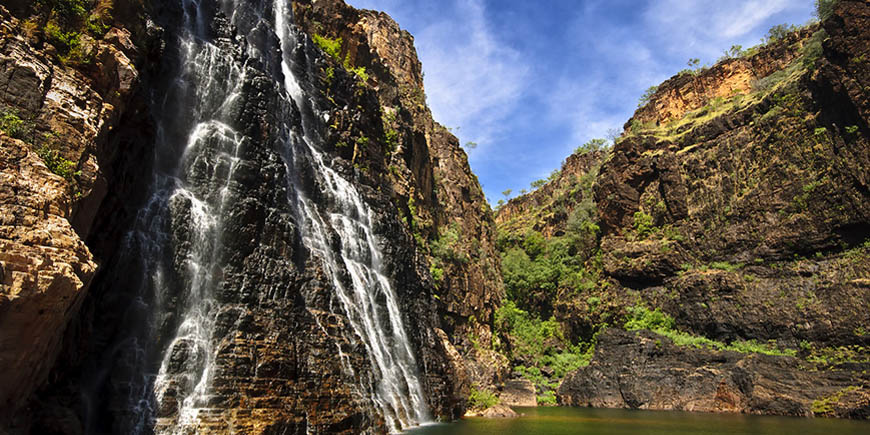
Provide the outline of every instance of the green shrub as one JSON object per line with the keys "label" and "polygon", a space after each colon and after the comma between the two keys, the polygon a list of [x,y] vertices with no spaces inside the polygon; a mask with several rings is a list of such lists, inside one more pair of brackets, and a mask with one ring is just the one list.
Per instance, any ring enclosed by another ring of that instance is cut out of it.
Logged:
{"label": "green shrub", "polygon": [[542,394],[537,396],[537,401],[538,405],[549,406],[553,406],[557,404],[556,395],[554,391],[547,391]]}
{"label": "green shrub", "polygon": [[639,100],[638,104],[638,108],[641,108],[647,105],[658,90],[658,86],[651,86],[643,93]]}
{"label": "green shrub", "polygon": [[48,22],[45,27],[45,33],[48,41],[58,49],[62,53],[67,53],[80,45],[80,33],[75,31],[64,31],[60,26],[53,22]]}
{"label": "green shrub", "polygon": [[313,42],[325,53],[338,61],[341,61],[340,53],[342,44],[342,38],[330,39],[315,33],[312,37]]}
{"label": "green shrub", "polygon": [[733,264],[726,262],[713,262],[709,265],[711,269],[716,269],[731,272],[735,271],[743,267],[743,264]]}
{"label": "green shrub", "polygon": [[21,119],[16,110],[12,109],[9,109],[0,111],[0,130],[4,131],[9,136],[17,139],[24,140],[26,136],[31,133],[28,123]]}
{"label": "green shrub", "polygon": [[606,148],[608,144],[608,140],[599,138],[591,139],[591,140],[580,146],[575,149],[574,154],[584,154],[596,152]]}
{"label": "green shrub", "polygon": [[499,403],[498,397],[493,393],[487,390],[478,389],[476,386],[472,386],[468,401],[469,408],[476,410],[481,410],[489,408]]}
{"label": "green shrub", "polygon": [[369,76],[366,71],[366,68],[362,66],[358,66],[360,67],[348,67],[347,69],[355,75],[364,83],[365,83],[369,80]]}
{"label": "green shrub", "polygon": [[771,43],[779,41],[786,38],[789,34],[799,29],[793,25],[783,24],[779,24],[781,25],[776,25],[769,29],[767,35],[764,39],[764,43]]}
{"label": "green shrub", "polygon": [[815,15],[821,20],[826,20],[833,14],[834,6],[838,0],[815,0]]}
{"label": "green shrub", "polygon": [[432,255],[442,262],[467,263],[469,260],[468,256],[460,252],[458,249],[461,238],[461,232],[457,224],[453,223],[431,244]]}
{"label": "green shrub", "polygon": [[41,13],[49,16],[55,15],[66,25],[74,25],[80,23],[86,18],[88,13],[91,8],[91,3],[87,0],[37,0],[33,3]]}
{"label": "green shrub", "polygon": [[45,145],[44,145],[35,150],[37,155],[41,158],[49,169],[54,173],[64,178],[69,182],[73,182],[75,178],[81,176],[81,171],[76,170],[77,166],[76,163],[61,156],[60,153]]}
{"label": "green shrub", "polygon": [[628,319],[623,327],[630,331],[644,329],[654,331],[662,330],[669,331],[673,329],[675,325],[674,319],[664,313],[657,307],[653,312],[644,306],[639,305],[628,308]]}
{"label": "green shrub", "polygon": [[634,227],[636,231],[638,237],[642,239],[645,238],[654,232],[655,228],[653,218],[652,216],[642,211],[639,211],[634,214]]}

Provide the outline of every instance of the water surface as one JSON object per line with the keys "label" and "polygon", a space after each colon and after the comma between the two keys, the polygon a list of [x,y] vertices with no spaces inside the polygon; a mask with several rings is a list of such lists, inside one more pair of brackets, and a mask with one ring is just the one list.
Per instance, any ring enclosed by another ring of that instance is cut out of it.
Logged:
{"label": "water surface", "polygon": [[522,417],[514,419],[497,419],[467,418],[455,423],[429,425],[407,432],[412,435],[506,435],[510,434],[549,435],[699,435],[840,435],[870,435],[870,422],[833,419],[754,416],[735,414],[724,414],[619,410],[561,407],[542,407],[538,408],[514,408]]}

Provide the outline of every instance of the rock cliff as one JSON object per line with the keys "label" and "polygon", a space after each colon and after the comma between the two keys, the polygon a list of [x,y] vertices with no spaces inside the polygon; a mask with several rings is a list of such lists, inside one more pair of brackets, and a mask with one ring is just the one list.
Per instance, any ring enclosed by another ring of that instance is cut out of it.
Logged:
{"label": "rock cliff", "polygon": [[[371,304],[399,307],[375,321],[393,335],[385,346],[398,346],[405,331],[417,373],[430,417],[448,419],[463,413],[471,382],[488,384],[503,376],[503,360],[488,347],[493,314],[502,297],[492,215],[457,139],[433,121],[425,102],[421,68],[410,36],[385,14],[352,9],[341,1],[294,2],[282,17],[296,22],[285,35],[279,25],[280,7],[246,4],[231,13],[222,5],[118,2],[94,2],[76,19],[22,2],[2,11],[3,171],[2,293],[0,299],[3,425],[15,433],[124,433],[182,427],[199,432],[220,432],[232,427],[252,433],[379,433],[410,419],[406,412],[378,402],[380,352],[360,336],[378,332],[357,328],[364,321],[335,294],[362,278],[382,293]],[[299,99],[282,81],[293,74],[306,98]],[[225,73],[223,87],[206,75]],[[394,387],[413,397],[414,384]],[[303,149],[286,151],[287,138]],[[198,49],[215,56],[188,57]],[[185,39],[192,28],[200,39]],[[184,333],[195,322],[198,332]]]}
{"label": "rock cliff", "polygon": [[[554,307],[556,317],[569,336],[598,342],[590,364],[564,379],[557,394],[561,403],[596,406],[867,418],[868,325],[870,232],[868,175],[867,53],[870,48],[867,2],[838,0],[831,17],[732,59],[726,59],[709,68],[684,72],[664,82],[630,121],[596,172],[593,189],[597,256],[580,267],[579,273],[595,278],[595,284],[563,285],[537,305]],[[541,197],[582,199],[557,179],[537,191],[510,201],[496,216],[501,233],[523,234],[516,228],[536,230],[551,238],[559,236],[551,216],[564,215],[561,209],[536,209]],[[633,330],[652,329],[659,335],[619,331],[623,327]]]}
{"label": "rock cliff", "polygon": [[[384,162],[393,194],[393,199],[416,243],[418,251],[425,255],[436,286],[436,301],[445,331],[464,356],[472,381],[485,385],[504,378],[505,362],[489,349],[494,311],[500,305],[503,291],[498,256],[495,249],[495,228],[493,217],[477,179],[469,167],[467,157],[456,137],[434,120],[426,102],[421,64],[417,58],[412,36],[382,12],[355,9],[339,1],[295,1],[294,10],[298,23],[307,33],[341,43],[337,58],[355,68],[365,68],[367,82],[377,94],[384,129],[391,151]],[[471,341],[486,345],[476,346]]]}
{"label": "rock cliff", "polygon": [[[128,14],[136,11],[136,4],[105,1],[103,12],[117,10],[117,22],[107,18],[100,35],[83,36],[79,48],[83,59],[68,59],[47,41],[52,37],[36,23],[47,18],[45,14],[33,14],[29,4],[10,3],[11,12],[0,5],[0,111],[2,115],[0,192],[2,197],[0,247],[0,342],[0,404],[0,420],[6,419],[26,402],[26,398],[45,382],[62,348],[63,330],[76,316],[95,274],[97,262],[84,240],[93,229],[95,207],[108,193],[103,167],[111,162],[110,135],[128,111],[140,76],[139,65],[148,51],[144,29],[135,28],[136,36],[122,23]],[[141,37],[142,45],[132,42]]]}

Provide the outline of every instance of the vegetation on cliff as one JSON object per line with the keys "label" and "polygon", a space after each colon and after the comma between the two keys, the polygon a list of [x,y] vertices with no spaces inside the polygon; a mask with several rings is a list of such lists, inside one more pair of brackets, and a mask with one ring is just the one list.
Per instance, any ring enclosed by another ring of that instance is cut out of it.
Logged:
{"label": "vegetation on cliff", "polygon": [[[867,289],[870,212],[867,208],[867,75],[862,70],[870,44],[865,36],[854,36],[863,21],[860,2],[817,1],[818,15],[824,22],[801,27],[777,26],[760,46],[746,50],[734,46],[716,65],[683,72],[648,91],[612,149],[594,165],[563,169],[536,191],[511,200],[498,209],[499,246],[508,301],[501,310],[517,310],[564,335],[563,350],[575,343],[591,343],[606,328],[651,331],[686,352],[728,352],[784,358],[797,357],[804,366],[860,384],[866,381],[867,335],[859,330],[868,320],[865,307],[870,301]],[[546,352],[536,348],[528,362],[508,353],[515,365],[547,367]],[[524,328],[502,329],[503,340],[520,342],[537,324],[529,321]],[[593,363],[619,357],[598,346]],[[812,399],[796,398],[801,413],[811,413]],[[848,364],[829,363],[836,353],[848,359]],[[811,394],[823,394],[827,380]],[[753,412],[781,412],[764,406]],[[571,387],[564,394],[581,394]]]}

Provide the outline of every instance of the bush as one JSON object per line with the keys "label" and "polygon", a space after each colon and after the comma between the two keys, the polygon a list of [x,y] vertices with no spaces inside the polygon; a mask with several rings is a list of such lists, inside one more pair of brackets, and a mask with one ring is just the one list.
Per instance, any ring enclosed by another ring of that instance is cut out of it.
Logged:
{"label": "bush", "polygon": [[639,100],[638,104],[638,108],[641,108],[647,105],[650,101],[652,97],[658,90],[658,86],[652,86],[646,90],[642,95]]}
{"label": "bush", "polygon": [[4,131],[9,136],[17,139],[24,140],[25,138],[31,131],[28,125],[24,120],[20,118],[17,111],[13,109],[0,111],[0,130]]}
{"label": "bush", "polygon": [[637,236],[642,239],[645,238],[654,232],[655,228],[654,225],[654,221],[652,216],[642,211],[639,211],[634,214],[634,227],[637,233]]}
{"label": "bush", "polygon": [[815,13],[817,17],[821,20],[826,20],[833,14],[834,6],[838,0],[815,0]]}
{"label": "bush", "polygon": [[637,306],[628,308],[629,316],[624,326],[626,330],[630,331],[644,329],[655,331],[669,331],[673,329],[675,325],[675,320],[657,308],[653,312],[643,306],[639,305]]}
{"label": "bush", "polygon": [[338,61],[341,61],[340,50],[341,52],[342,38],[330,39],[315,33],[312,37],[313,42],[325,53]]}
{"label": "bush", "polygon": [[52,149],[45,145],[44,145],[36,150],[37,155],[44,161],[49,170],[65,179],[69,182],[73,182],[75,178],[81,175],[81,171],[76,170],[77,166],[76,163],[61,156],[60,153]]}
{"label": "bush", "polygon": [[783,24],[779,24],[781,25],[776,25],[769,29],[767,36],[763,39],[765,43],[771,43],[779,41],[786,38],[789,34],[799,29],[793,25]]}
{"label": "bush", "polygon": [[607,147],[609,141],[601,138],[591,139],[591,140],[580,146],[575,149],[574,154],[583,154],[595,152],[599,151]]}
{"label": "bush", "polygon": [[534,361],[540,360],[547,350],[549,342],[555,337],[558,341],[563,338],[557,322],[553,318],[543,321],[518,308],[513,301],[508,300],[495,312],[495,326],[499,331],[508,335],[512,340],[512,350],[513,358]]}
{"label": "bush", "polygon": [[468,400],[468,404],[471,409],[477,410],[481,410],[489,408],[499,403],[498,397],[492,392],[485,390],[481,390],[474,386],[472,386]]}

